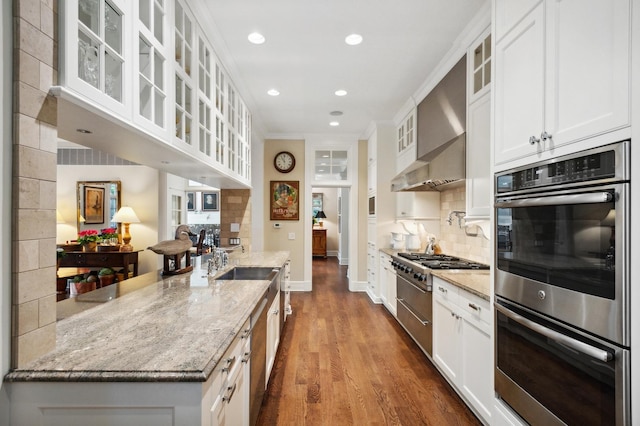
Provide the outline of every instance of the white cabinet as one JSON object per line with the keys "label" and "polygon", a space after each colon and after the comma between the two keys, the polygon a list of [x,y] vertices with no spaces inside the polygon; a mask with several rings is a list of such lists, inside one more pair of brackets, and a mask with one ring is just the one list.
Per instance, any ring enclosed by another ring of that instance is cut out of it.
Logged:
{"label": "white cabinet", "polygon": [[373,161],[368,164],[368,180],[367,178],[368,186],[368,195],[372,196],[375,195],[377,187],[377,161]]}
{"label": "white cabinet", "polygon": [[397,293],[396,282],[396,273],[391,264],[392,260],[391,256],[387,255],[386,253],[380,252],[379,257],[379,279],[380,295],[383,305],[395,316],[397,316],[397,304],[396,297]]}
{"label": "white cabinet", "polygon": [[476,413],[488,423],[491,418],[491,411],[494,403],[493,378],[492,315],[489,302],[435,276],[433,282],[433,321],[434,325],[433,338],[433,361],[443,374]]}
{"label": "white cabinet", "polygon": [[282,314],[280,311],[280,292],[279,289],[272,303],[267,312],[267,327],[266,370],[265,387],[268,382],[270,374],[274,364],[280,339],[280,315]]}
{"label": "white cabinet", "polygon": [[379,300],[378,290],[377,275],[377,255],[376,244],[373,242],[367,242],[367,292],[370,298],[375,301]]}
{"label": "white cabinet", "polygon": [[[495,9],[497,17],[503,18],[500,28],[506,33],[497,42],[495,50],[495,74],[493,89],[495,93],[495,165],[523,158],[545,158],[546,153],[559,147],[629,126],[630,74],[630,26],[629,22],[630,0],[591,0],[583,2],[543,1],[530,11],[511,28],[504,12],[512,0],[497,0]],[[514,12],[512,18],[516,18],[527,8],[523,6]]]}
{"label": "white cabinet", "polygon": [[132,86],[130,77],[133,64],[132,58],[133,54],[132,44],[128,42],[132,37],[133,4],[123,0],[69,0],[61,3],[61,14],[64,18],[63,30],[65,43],[61,43],[61,59],[62,63],[60,79],[61,84],[106,109],[120,115],[129,114]]}
{"label": "white cabinet", "polygon": [[413,108],[405,117],[398,126],[396,130],[396,171],[398,174],[416,160],[417,156],[417,150],[416,129],[417,123],[416,112],[416,108]]}
{"label": "white cabinet", "polygon": [[426,191],[424,192],[401,192],[395,193],[396,197],[396,219],[440,219],[440,193],[436,191]]}
{"label": "white cabinet", "polygon": [[[249,425],[249,396],[250,352],[250,323],[248,319],[243,326],[241,332],[235,339],[223,356],[218,366],[207,383],[211,382],[210,388],[205,390],[202,406],[204,419],[210,418],[210,422],[202,423],[213,426],[233,425],[244,426]],[[212,400],[211,404],[206,403]]]}
{"label": "white cabinet", "polygon": [[468,81],[467,132],[466,155],[466,220],[488,220],[490,215],[491,195],[491,175],[490,164],[491,140],[490,136],[491,116],[491,34],[485,31],[472,45],[467,54],[468,68]]}
{"label": "white cabinet", "polygon": [[490,214],[491,194],[490,145],[491,101],[490,93],[486,92],[483,96],[478,99],[468,107],[466,163],[466,219],[489,219]]}

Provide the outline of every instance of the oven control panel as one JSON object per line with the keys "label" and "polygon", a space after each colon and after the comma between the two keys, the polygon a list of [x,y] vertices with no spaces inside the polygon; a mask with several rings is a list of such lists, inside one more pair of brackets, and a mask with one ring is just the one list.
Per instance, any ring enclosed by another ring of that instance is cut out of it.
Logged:
{"label": "oven control panel", "polygon": [[622,156],[628,155],[628,141],[618,143],[561,157],[520,168],[496,175],[496,194],[502,194],[524,190],[541,188],[549,186],[596,181],[606,179],[625,180],[626,173],[620,165],[624,163]]}

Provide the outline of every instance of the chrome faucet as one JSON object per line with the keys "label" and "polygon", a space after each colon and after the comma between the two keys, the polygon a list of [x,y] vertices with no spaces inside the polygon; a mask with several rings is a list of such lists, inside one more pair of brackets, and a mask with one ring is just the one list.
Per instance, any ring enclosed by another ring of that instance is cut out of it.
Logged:
{"label": "chrome faucet", "polygon": [[458,225],[461,229],[462,225],[462,221],[467,213],[464,211],[451,211],[448,217],[447,221],[451,226],[453,222],[453,216],[457,217],[458,221]]}

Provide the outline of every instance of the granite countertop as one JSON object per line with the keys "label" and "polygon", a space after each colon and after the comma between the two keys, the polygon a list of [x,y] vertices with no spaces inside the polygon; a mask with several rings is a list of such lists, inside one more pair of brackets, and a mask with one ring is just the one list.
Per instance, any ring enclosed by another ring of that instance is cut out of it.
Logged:
{"label": "granite countertop", "polygon": [[[280,267],[289,259],[289,252],[274,252],[235,253],[230,256],[229,265],[212,277],[207,277],[206,266],[198,262],[191,273],[165,277],[154,272],[79,296],[68,304],[78,303],[82,306],[76,313],[58,321],[56,346],[54,350],[22,368],[12,371],[4,379],[8,381],[126,381],[134,382],[157,381],[205,381],[212,372],[224,353],[268,288],[269,280],[218,280],[214,278],[237,265]],[[137,288],[125,290],[130,281]]]}
{"label": "granite countertop", "polygon": [[[449,282],[486,300],[490,300],[490,270],[469,270],[431,269],[433,275],[441,278]],[[381,248],[380,251],[388,255],[395,256],[399,253],[408,252],[405,250],[400,250],[389,248]]]}
{"label": "granite countertop", "polygon": [[433,270],[432,274],[437,277],[441,278],[448,282],[457,286],[488,301],[490,300],[490,270]]}

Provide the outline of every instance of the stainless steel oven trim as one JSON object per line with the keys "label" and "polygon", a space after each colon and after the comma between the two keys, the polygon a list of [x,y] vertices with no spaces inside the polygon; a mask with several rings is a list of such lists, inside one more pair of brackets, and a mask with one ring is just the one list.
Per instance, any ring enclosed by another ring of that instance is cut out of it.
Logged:
{"label": "stainless steel oven trim", "polygon": [[[502,270],[496,265],[495,272],[495,294],[527,306],[537,311],[561,320],[626,347],[630,347],[630,327],[629,296],[630,286],[628,266],[629,258],[629,183],[624,183],[596,187],[598,191],[614,190],[616,195],[616,210],[615,227],[616,249],[615,265],[616,275],[614,301],[547,284],[519,276]],[[566,195],[584,192],[590,192],[589,189],[582,188],[568,191],[552,192],[553,195]],[[496,262],[498,262],[498,247],[494,245]],[[589,315],[584,315],[586,307],[589,307]],[[547,194],[536,194],[536,197],[543,197]],[[504,207],[496,202],[496,208]],[[541,292],[546,297],[540,298]]]}
{"label": "stainless steel oven trim", "polygon": [[588,204],[610,202],[613,198],[611,194],[607,192],[594,192],[592,193],[581,193],[570,195],[550,195],[544,196],[540,195],[534,198],[529,197],[518,199],[497,200],[495,204],[498,207],[524,207],[537,206],[558,205],[571,204],[569,205],[582,204]]}
{"label": "stainless steel oven trim", "polygon": [[427,325],[431,323],[430,321],[421,319],[411,308],[409,305],[404,302],[404,299],[398,298],[396,296],[396,301],[402,304],[403,307],[410,313],[415,317],[415,319],[424,325]]}
{"label": "stainless steel oven trim", "polygon": [[527,319],[509,310],[498,304],[496,304],[496,309],[509,318],[517,322],[525,327],[542,335],[558,343],[590,357],[605,362],[609,362],[614,357],[611,353],[597,348],[563,334],[557,332]]}
{"label": "stainless steel oven trim", "polygon": [[547,186],[540,188],[531,188],[508,192],[499,193],[496,186],[499,176],[506,175],[530,168],[544,166],[556,162],[609,151],[614,151],[615,155],[615,169],[613,177],[584,182],[566,183],[561,183],[563,188],[572,188],[588,186],[601,185],[630,180],[630,156],[629,151],[630,141],[626,140],[612,144],[583,151],[551,159],[529,164],[525,166],[511,169],[497,173],[494,177],[494,187],[495,193],[501,197],[508,196],[512,194],[524,194],[543,191],[547,191],[554,186]]}
{"label": "stainless steel oven trim", "polygon": [[[530,395],[499,368],[498,349],[498,328],[496,328],[496,338],[494,339],[495,363],[494,377],[495,383],[495,390],[498,397],[504,401],[529,422],[552,425],[566,425]],[[545,320],[570,330],[609,348],[614,355],[612,361],[615,366],[616,412],[621,414],[616,420],[616,426],[630,425],[631,408],[630,389],[630,350],[619,347],[601,339],[584,333],[545,316]],[[500,312],[509,317],[512,313],[509,309],[509,302],[496,297],[494,313],[494,323],[498,325],[497,313]],[[541,317],[538,313],[523,306],[517,307],[535,317]],[[530,328],[534,333],[539,331]],[[542,325],[536,324],[538,326],[548,329]],[[521,324],[528,329],[527,325]],[[510,314],[505,313],[506,309]]]}

